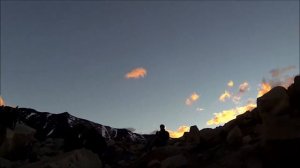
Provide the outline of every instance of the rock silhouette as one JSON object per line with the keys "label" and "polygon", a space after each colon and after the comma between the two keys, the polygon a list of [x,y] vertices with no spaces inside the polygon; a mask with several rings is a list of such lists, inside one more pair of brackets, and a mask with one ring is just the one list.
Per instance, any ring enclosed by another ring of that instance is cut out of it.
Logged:
{"label": "rock silhouette", "polygon": [[195,126],[190,126],[190,131],[185,133],[183,137],[176,139],[170,139],[167,144],[148,151],[144,150],[147,142],[156,135],[141,135],[133,133],[127,129],[116,129],[89,121],[77,118],[68,113],[54,114],[43,112],[38,112],[32,109],[16,108],[5,106],[0,107],[0,167],[7,168],[21,167],[26,168],[44,167],[53,168],[73,167],[77,168],[96,167],[116,168],[121,167],[135,168],[148,167],[174,168],[178,167],[225,168],[269,168],[300,167],[298,159],[300,153],[300,76],[296,76],[293,84],[286,89],[282,87],[275,87],[257,100],[257,108],[240,115],[222,126],[214,128],[207,128],[200,130]]}

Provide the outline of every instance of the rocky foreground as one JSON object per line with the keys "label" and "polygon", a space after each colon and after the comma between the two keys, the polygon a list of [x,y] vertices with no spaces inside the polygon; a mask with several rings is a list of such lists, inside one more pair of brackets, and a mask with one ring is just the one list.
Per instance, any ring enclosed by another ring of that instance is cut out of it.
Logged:
{"label": "rocky foreground", "polygon": [[4,107],[0,107],[0,168],[12,168],[16,167],[27,168],[103,168],[125,167],[148,168],[187,168],[191,167],[210,168],[271,168],[300,167],[300,76],[297,76],[291,86],[287,89],[280,87],[276,87],[257,100],[257,108],[240,115],[235,119],[222,126],[212,129],[208,128],[200,130],[195,126],[190,127],[190,132],[185,133],[183,137],[178,139],[171,139],[168,146],[155,148],[150,151],[145,151],[145,145],[152,136],[135,134],[125,129],[116,129],[74,117],[67,113],[55,114],[38,112],[31,109]]}

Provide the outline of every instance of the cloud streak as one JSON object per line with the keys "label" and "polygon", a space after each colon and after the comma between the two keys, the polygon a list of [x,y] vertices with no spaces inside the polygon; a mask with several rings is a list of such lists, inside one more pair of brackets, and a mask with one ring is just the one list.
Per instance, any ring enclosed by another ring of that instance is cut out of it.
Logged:
{"label": "cloud streak", "polygon": [[200,112],[206,110],[203,108],[198,108],[200,107],[196,108],[197,109],[195,110]]}
{"label": "cloud streak", "polygon": [[289,71],[296,69],[296,66],[289,66],[287,67],[274,69],[270,71],[272,77],[278,77],[283,76],[281,75]]}
{"label": "cloud streak", "polygon": [[249,90],[250,86],[249,88],[249,83],[247,82],[243,82],[245,83],[240,84],[239,88],[239,92],[242,93],[243,93]]}
{"label": "cloud streak", "polygon": [[146,76],[147,74],[147,70],[145,68],[139,67],[141,68],[136,68],[127,73],[125,76],[126,79],[138,79]]}
{"label": "cloud streak", "polygon": [[225,90],[225,92],[224,93],[220,95],[219,99],[221,102],[225,102],[227,98],[228,100],[231,96],[231,94],[229,92]]}
{"label": "cloud streak", "polygon": [[189,106],[191,105],[200,98],[200,94],[199,96],[196,92],[193,92],[190,96],[190,97],[186,99],[185,104]]}
{"label": "cloud streak", "polygon": [[232,109],[224,110],[218,113],[215,113],[213,118],[211,120],[207,121],[207,125],[218,125],[223,124],[227,122],[236,118],[236,116],[245,113],[246,111],[250,111],[256,107],[256,104],[249,102],[247,105],[233,108]]}

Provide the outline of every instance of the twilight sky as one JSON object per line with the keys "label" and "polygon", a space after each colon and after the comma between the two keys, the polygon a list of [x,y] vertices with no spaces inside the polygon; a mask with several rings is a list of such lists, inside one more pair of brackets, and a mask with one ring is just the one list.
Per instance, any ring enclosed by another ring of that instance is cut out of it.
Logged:
{"label": "twilight sky", "polygon": [[[239,2],[235,1],[221,2],[215,1],[191,2],[97,2],[93,1],[87,2],[17,2],[1,1],[1,94],[7,105],[34,108],[40,111],[47,111],[57,113],[67,111],[73,115],[117,128],[135,128],[137,132],[148,133],[158,128],[163,122],[169,130],[174,130],[183,125],[196,125],[200,128],[216,126],[207,123],[216,113],[248,105],[250,97],[255,100],[263,78],[271,85],[286,82],[290,77],[299,73],[299,1]],[[227,84],[231,79],[233,86]]]}

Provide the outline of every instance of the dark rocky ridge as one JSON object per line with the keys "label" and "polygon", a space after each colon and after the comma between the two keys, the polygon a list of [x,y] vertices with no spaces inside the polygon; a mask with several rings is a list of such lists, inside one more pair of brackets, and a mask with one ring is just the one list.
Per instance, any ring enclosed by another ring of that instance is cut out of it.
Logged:
{"label": "dark rocky ridge", "polygon": [[[58,114],[40,113],[34,110],[22,108],[18,109],[7,107],[1,108],[0,119],[0,167],[21,167],[28,168],[43,167],[47,168],[70,167],[78,168],[91,167],[135,167],[139,168],[146,167],[160,167],[164,168],[171,167],[232,168],[271,168],[300,167],[298,159],[300,155],[300,76],[297,76],[291,86],[287,89],[280,87],[276,87],[257,100],[257,108],[240,115],[235,119],[223,125],[213,129],[207,128],[200,130],[195,126],[191,127],[190,132],[184,134],[182,138],[170,140],[169,145],[164,147],[154,148],[148,152],[144,151],[145,139],[142,135],[135,134],[125,129],[115,129],[74,117],[67,113]],[[66,151],[65,146],[73,143],[74,139],[65,139],[70,130],[76,130],[73,138],[79,140],[79,146],[74,145]],[[17,124],[13,130],[14,123],[8,122],[17,116],[23,124]],[[15,110],[18,115],[6,116],[2,113],[5,108],[13,115]],[[105,142],[105,147],[96,148],[102,137]],[[96,137],[97,141],[91,141]],[[79,136],[84,138],[75,138]]]}
{"label": "dark rocky ridge", "polygon": [[18,111],[20,121],[37,130],[37,137],[43,139],[48,137],[53,138],[61,138],[65,136],[66,130],[73,127],[78,125],[82,125],[86,127],[90,127],[95,128],[100,135],[106,139],[106,141],[113,140],[126,140],[134,142],[141,142],[145,140],[143,136],[132,132],[126,129],[119,129],[106,126],[96,123],[83,119],[72,116],[68,112],[64,112],[59,114],[54,114],[46,112],[39,112],[33,109],[23,108],[19,108]]}

